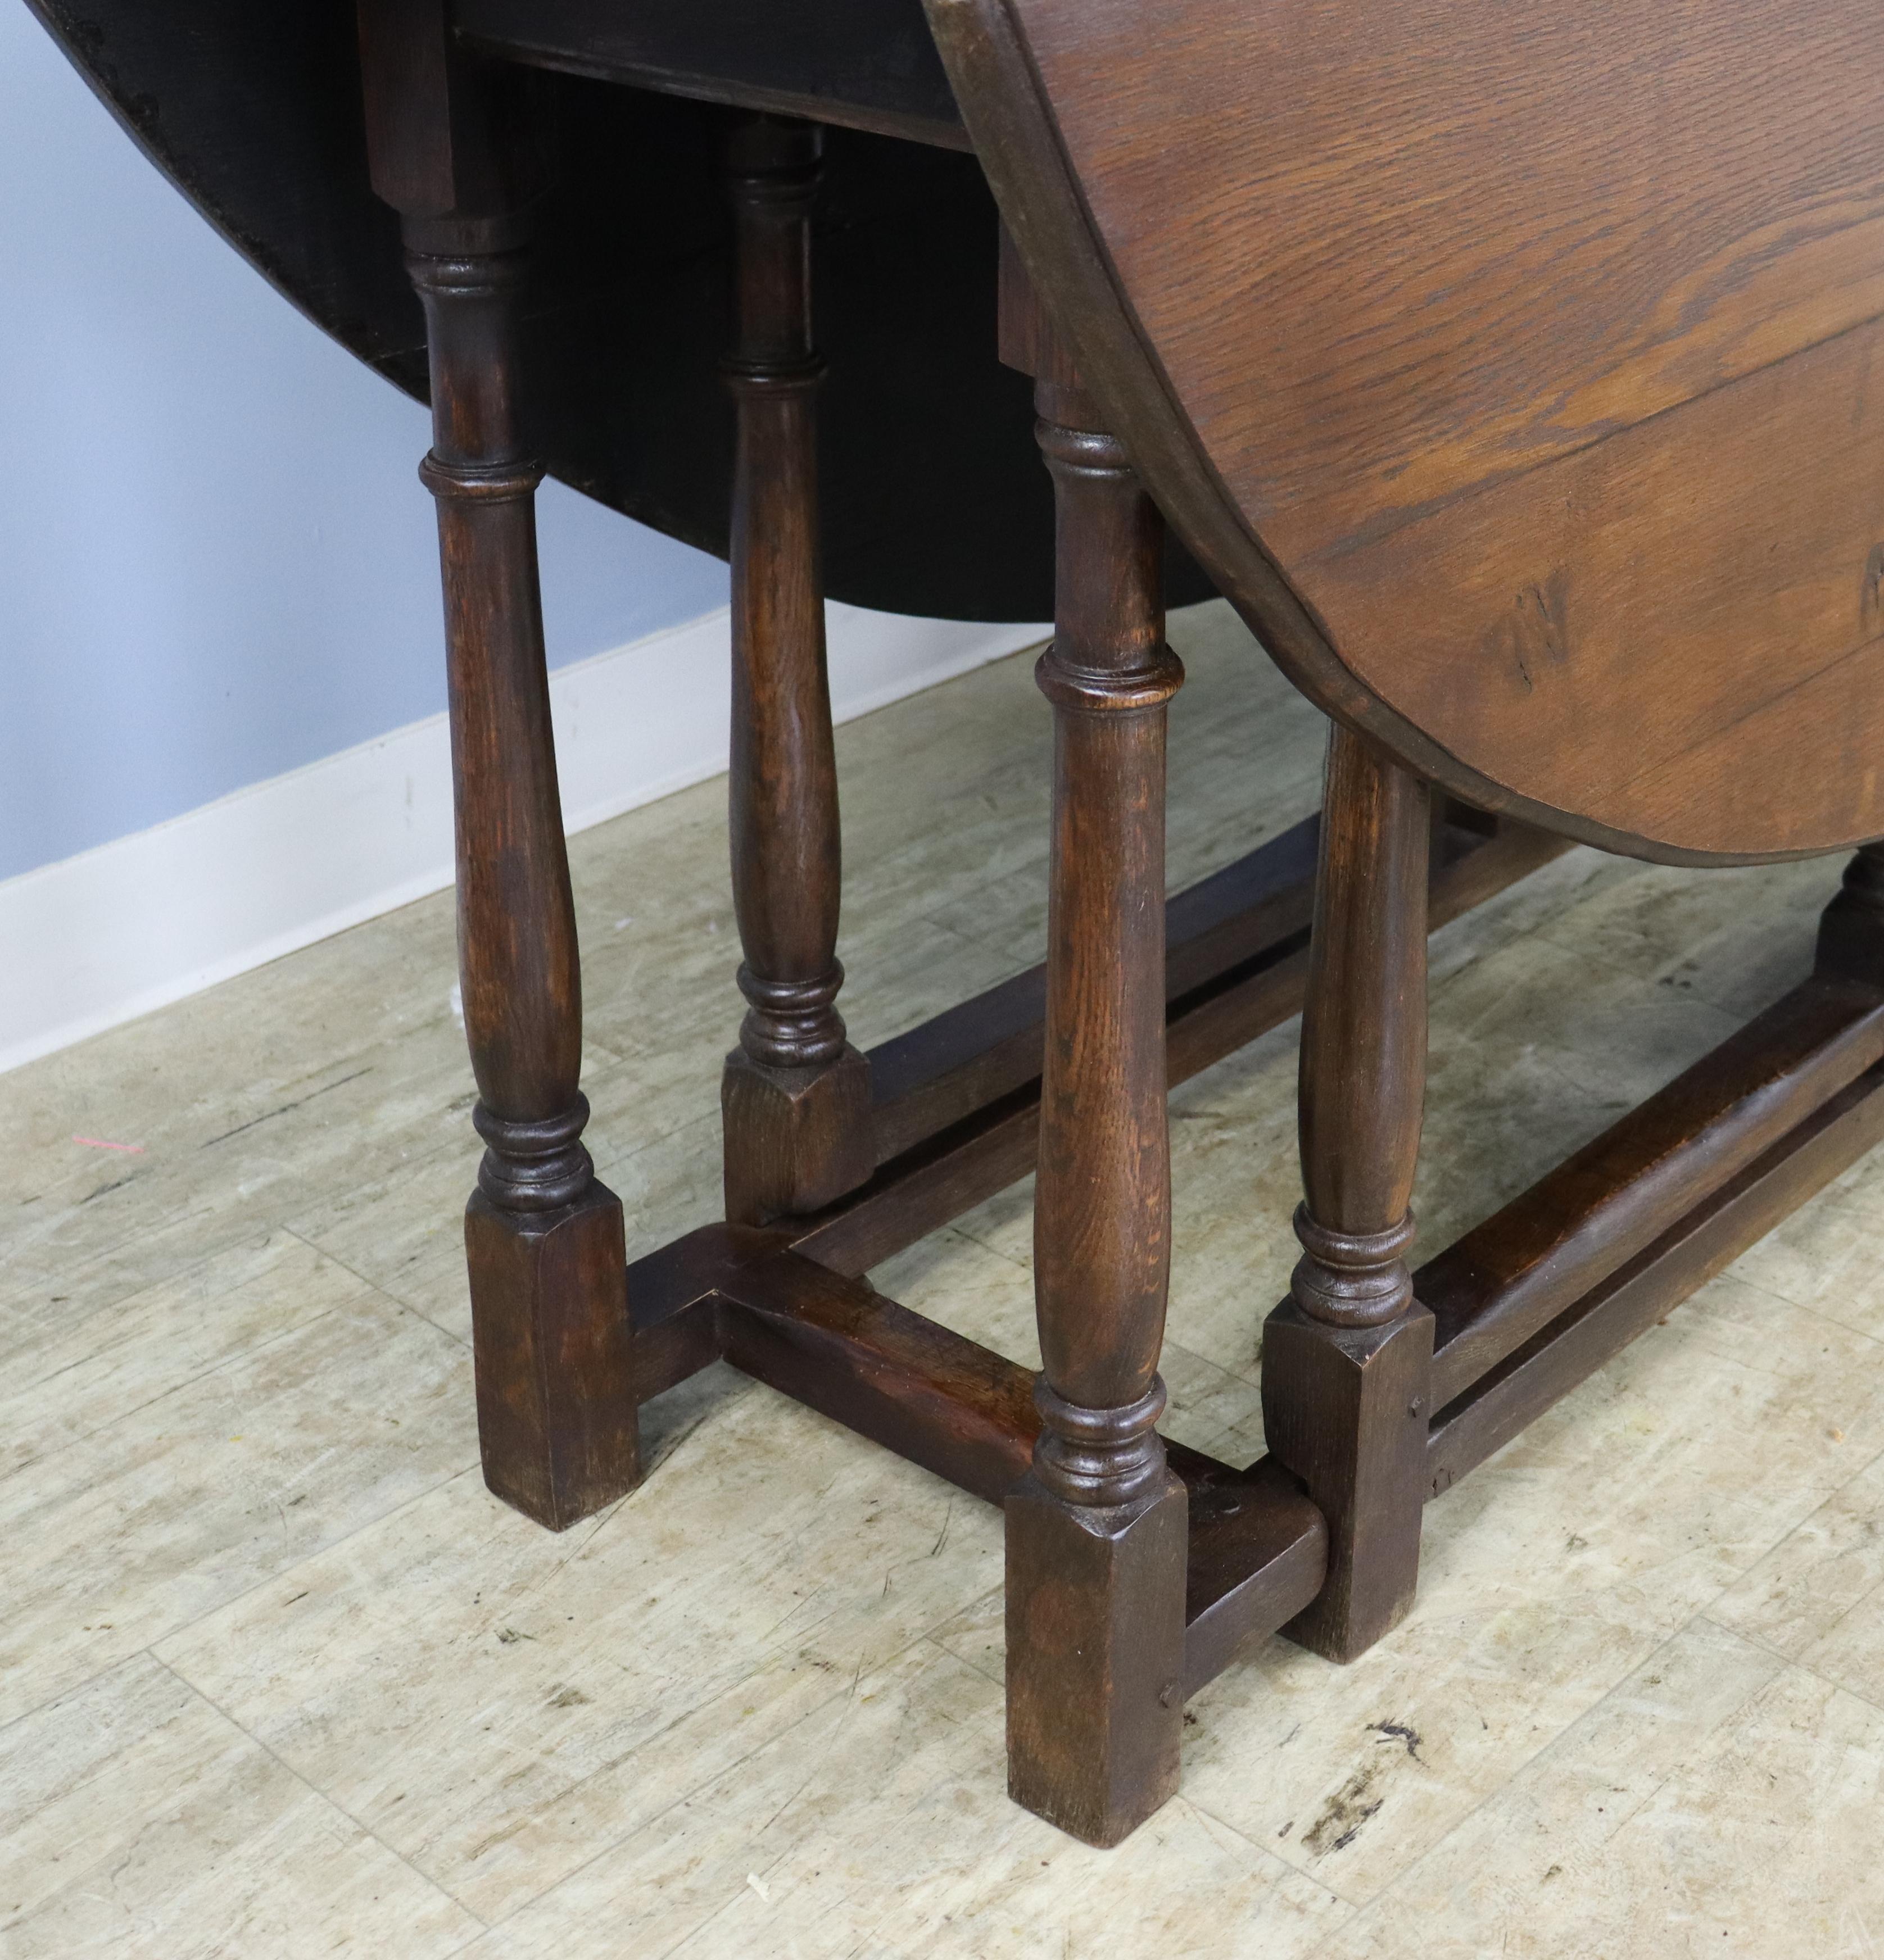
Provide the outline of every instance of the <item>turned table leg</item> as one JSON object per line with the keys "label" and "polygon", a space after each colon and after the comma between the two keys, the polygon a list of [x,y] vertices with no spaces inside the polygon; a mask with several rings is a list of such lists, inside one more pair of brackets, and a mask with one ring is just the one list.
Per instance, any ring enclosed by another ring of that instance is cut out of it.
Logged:
{"label": "turned table leg", "polygon": [[1846,865],[1840,890],[1821,914],[1815,969],[1821,977],[1847,978],[1884,987],[1884,842],[1863,845]]}
{"label": "turned table leg", "polygon": [[537,578],[533,495],[541,474],[519,430],[517,339],[529,164],[496,136],[522,119],[498,94],[515,80],[468,65],[452,49],[438,10],[368,2],[361,21],[375,186],[403,212],[409,274],[425,309],[434,438],[420,473],[436,499],[444,596],[456,813],[459,951],[464,1019],[479,1096],[473,1119],[487,1147],[466,1217],[481,1451],[492,1491],[539,1522],[559,1530],[622,1494],[638,1476],[621,1204],[596,1179],[581,1135],[589,1109],[578,1087],[582,1032],[579,960],[556,776]]}
{"label": "turned table leg", "polygon": [[1044,1422],[1030,1474],[1005,1502],[1007,1742],[1010,1793],[1020,1803],[1090,1844],[1115,1844],[1176,1792],[1179,1779],[1188,1501],[1155,1428],[1166,1398],[1157,1372],[1169,1273],[1170,1203],[1163,1004],[1165,709],[1183,673],[1163,640],[1161,520],[1009,256],[1003,269],[1003,358],[1036,373],[1037,436],[1055,482],[1057,508],[1055,637],[1036,676],[1055,711],[1046,1013],[1035,1230],[1036,1306],[1043,1362],[1036,1397]]}
{"label": "turned table leg", "polygon": [[1330,735],[1300,1076],[1300,1147],[1306,1196],[1295,1221],[1303,1250],[1287,1299],[1268,1319],[1262,1360],[1265,1427],[1268,1449],[1302,1478],[1329,1524],[1329,1573],[1322,1592],[1284,1631],[1330,1658],[1351,1659],[1399,1621],[1411,1605],[1417,1576],[1434,1332],[1432,1316],[1415,1300],[1406,1256],[1415,1233],[1410,1204],[1421,1128],[1425,1069],[1428,794],[1424,784],[1338,725]]}
{"label": "turned table leg", "polygon": [[722,1092],[727,1217],[741,1223],[817,1209],[866,1181],[874,1167],[868,1064],[849,1043],[835,1004],[844,975],[835,954],[842,875],[839,818],[826,660],[819,533],[814,395],[823,370],[810,326],[810,216],[819,173],[822,134],[813,124],[759,115],[740,125],[731,138],[727,171],[735,214],[737,339],[724,367],[737,404],[731,535],[733,686],[730,800],[734,895],[744,958],[737,978],[749,1008],[724,1071]]}

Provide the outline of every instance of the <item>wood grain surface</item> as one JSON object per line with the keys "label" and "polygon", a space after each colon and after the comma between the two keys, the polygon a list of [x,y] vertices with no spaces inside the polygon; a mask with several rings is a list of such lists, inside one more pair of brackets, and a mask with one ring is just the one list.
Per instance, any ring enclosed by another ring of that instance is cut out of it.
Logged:
{"label": "wood grain surface", "polygon": [[1884,527],[1870,371],[1884,306],[1884,71],[1871,50],[1875,18],[1853,0],[1596,1],[1572,9],[1513,0],[1424,0],[1384,10],[1350,0],[928,0],[938,42],[1010,226],[1162,504],[1294,677],[1323,705],[1457,792],[1642,856],[1746,858],[1836,848],[1884,830],[1873,755],[1884,735],[1884,696],[1876,686]]}

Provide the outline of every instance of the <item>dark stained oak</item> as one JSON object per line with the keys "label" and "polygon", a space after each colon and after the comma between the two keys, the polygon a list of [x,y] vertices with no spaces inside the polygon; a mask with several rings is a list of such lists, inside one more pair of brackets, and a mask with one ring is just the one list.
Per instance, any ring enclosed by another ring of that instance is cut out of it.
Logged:
{"label": "dark stained oak", "polygon": [[[1316,603],[1351,635],[1357,669],[1437,740],[1512,787],[1640,836],[1736,855],[1825,850],[1884,828],[1884,797],[1870,762],[1879,740],[1869,704],[1884,698],[1878,584],[1884,573],[1884,476],[1873,464],[1884,434],[1884,394],[1873,391],[1884,324],[1872,321],[1600,442],[1411,518],[1364,552],[1336,546],[1304,579]],[[1338,602],[1319,587],[1324,578],[1343,587]]]}
{"label": "dark stained oak", "polygon": [[[1802,49],[1746,0],[1693,20],[1615,0],[1574,15],[1423,0],[1389,18],[1207,0],[928,0],[943,58],[1004,212],[995,324],[1002,358],[1030,376],[1056,510],[1055,638],[1038,671],[1056,727],[1047,962],[879,1051],[874,1081],[837,1015],[838,819],[823,647],[809,268],[817,132],[766,115],[735,131],[733,867],[749,1010],[725,1081],[727,1220],[636,1264],[613,1338],[636,1366],[624,1396],[587,1307],[608,1251],[503,1219],[580,1180],[575,1084],[539,1069],[560,1113],[482,1122],[493,1150],[473,1241],[475,1278],[514,1339],[485,1373],[520,1382],[535,1357],[552,1402],[600,1381],[632,1450],[634,1405],[721,1357],[1004,1509],[1010,1792],[1088,1843],[1116,1844],[1177,1788],[1183,1698],[1270,1630],[1348,1661],[1392,1628],[1413,1599],[1424,1502],[1498,1447],[1884,1130],[1884,854],[1861,851],[1824,919],[1814,978],[1414,1278],[1408,1263],[1424,1074],[1426,939],[1433,924],[1561,848],[1516,816],[1645,856],[1731,861],[1858,844],[1884,825],[1876,771],[1884,521],[1868,381],[1883,292],[1874,84],[1826,110],[1830,75],[1860,48],[1854,6],[1813,0]],[[1302,1004],[1300,1263],[1264,1335],[1265,1458],[1241,1471],[1164,1443],[1157,1370],[1170,1254],[1167,1088]],[[1290,673],[1334,718],[1322,816],[1166,909],[1162,880],[1164,705],[1182,676],[1163,640],[1162,507]],[[865,1269],[1033,1164],[1039,1378],[877,1294]],[[512,263],[528,199],[524,84],[478,71],[460,43],[445,71],[480,78],[434,139],[382,134],[417,252]],[[564,0],[511,21],[533,62],[647,78],[700,22]],[[796,102],[763,33],[805,55],[804,29],[768,19],[741,48],[744,78],[673,66],[664,85],[762,107]],[[476,539],[468,577],[530,586],[514,538]],[[479,179],[476,225],[430,203],[441,162]],[[529,1459],[528,1400],[486,1412],[485,1437]],[[474,377],[507,392],[516,361],[492,342]],[[540,776],[547,732],[533,737],[517,783]],[[441,499],[467,500],[465,478],[434,466]],[[433,357],[455,344],[434,304]]]}
{"label": "dark stained oak", "polygon": [[[1870,375],[1883,314],[1884,95],[1858,0],[1724,0],[1706,8],[1414,0],[1385,17],[1353,0],[1307,9],[1262,0],[928,0],[933,46],[909,0],[455,0],[456,45],[530,63],[524,129],[552,138],[566,167],[536,230],[544,273],[528,313],[546,458],[565,481],[695,543],[729,546],[716,328],[731,234],[717,177],[730,102],[870,125],[832,132],[826,339],[842,363],[827,403],[826,542],[833,590],[866,603],[972,617],[1042,616],[1049,506],[1027,450],[1023,398],[982,330],[995,297],[995,196],[1036,281],[1069,326],[1083,372],[1170,521],[1309,693],[1434,782],[1480,805],[1641,855],[1701,861],[1844,848],[1884,830],[1872,774],[1883,539]],[[36,9],[132,132],[240,250],[378,371],[424,393],[423,333],[360,164],[361,78],[342,8],[292,0],[258,11],[234,0],[33,0]],[[390,169],[404,139],[381,117],[375,139]],[[924,466],[899,467],[920,421]]]}
{"label": "dark stained oak", "polygon": [[1045,1014],[1034,1230],[1036,1312],[1043,1364],[1034,1392],[1042,1422],[1030,1472],[1005,1499],[1008,1786],[1016,1800],[1089,1844],[1115,1844],[1176,1792],[1182,1726],[1188,1501],[1155,1427],[1166,1398],[1157,1370],[1168,1290],[1171,1201],[1165,1045],[1164,797],[1166,706],[1183,676],[1164,638],[1161,521],[1010,252],[1004,247],[999,330],[1003,359],[1036,375],[1036,436],[1054,482],[1057,513],[1055,637],[1035,670],[1055,724]]}
{"label": "dark stained oak", "polygon": [[1692,1293],[1884,1138],[1884,1064],[1849,1083],[1627,1262],[1601,1280],[1439,1411],[1434,1419],[1426,1453],[1429,1495],[1440,1495]]}
{"label": "dark stained oak", "polygon": [[1027,1473],[1039,1426],[1030,1373],[871,1290],[791,1252],[781,1252],[722,1284],[723,1353],[735,1366],[908,1457],[986,1501],[999,1504]]}
{"label": "dark stained oak", "polygon": [[[1876,383],[1884,300],[1884,73],[1857,3],[1316,0],[361,0],[358,46],[317,0],[243,10],[231,0],[32,2],[130,129],[251,259],[380,371],[430,399],[450,689],[462,978],[484,1159],[466,1216],[481,1450],[491,1488],[546,1526],[566,1526],[636,1481],[638,1408],[721,1359],[1004,1510],[1010,1789],[1086,1841],[1115,1844],[1176,1789],[1184,1698],[1272,1631],[1345,1662],[1390,1631],[1414,1597],[1424,1503],[1491,1455],[1884,1133],[1884,488]],[[584,1146],[581,979],[549,716],[532,511],[544,457],[571,483],[730,558],[734,664],[730,825],[746,1016],[723,1080],[726,1217],[625,1267],[623,1217]],[[1822,920],[1812,977],[1451,1248],[1411,1272],[1430,930],[1551,857],[1573,836],[1651,858],[1728,862],[1860,846]],[[916,612],[1039,616],[1051,484],[1055,638],[1037,672],[1055,726],[1047,961],[863,1057],[838,1013],[841,845],[823,619],[827,555],[835,590]],[[1263,1339],[1264,1459],[1238,1468],[1158,1433],[1171,1217],[1167,1089],[1302,1007],[1300,1260]],[[1182,673],[1163,641],[1166,542],[1189,597],[1188,546],[1332,723],[1323,813],[1165,903],[1164,709]],[[879,1294],[867,1268],[1035,1168],[1038,1376]]]}
{"label": "dark stained oak", "polygon": [[1322,1514],[1294,1476],[1269,1456],[1233,1476],[1198,1475],[1188,1452],[1172,1451],[1170,1459],[1190,1488],[1183,1693],[1187,1698],[1230,1666],[1241,1648],[1297,1618],[1321,1592],[1326,1578],[1329,1534]]}
{"label": "dark stained oak", "polygon": [[1451,1400],[1721,1185],[1884,1057],[1884,987],[1817,976],[1805,982],[1421,1268],[1415,1285],[1437,1322],[1433,1395],[1440,1405]]}
{"label": "dark stained oak", "polygon": [[[883,1162],[1039,1076],[1045,969],[1029,969],[870,1052],[877,1153]],[[1272,964],[1306,948],[1319,820],[1310,817],[1168,900],[1166,908],[1166,994],[1173,1015],[1182,1012],[1178,1004],[1200,989],[1224,985],[1227,975],[1255,962]],[[1449,848],[1467,842],[1460,832]]]}
{"label": "dark stained oak", "polygon": [[[879,1105],[876,1129],[909,1139],[864,1187],[794,1227],[794,1243],[835,1270],[863,1272],[1020,1178],[1033,1168],[1036,1146],[1041,1029],[1037,1021],[1017,1026],[1019,1010],[1009,988],[1043,986],[1043,969],[1035,969],[870,1052],[874,1080],[881,1091],[898,1084],[896,1100]],[[1294,924],[1312,903],[1312,890],[1290,883],[1270,885],[1268,872],[1284,875],[1316,833],[1306,826],[1289,838],[1279,862],[1259,867],[1256,853],[1218,875],[1259,885],[1251,908],[1205,931],[1227,956],[1247,946],[1248,953],[1217,972],[1177,944],[1167,962],[1196,983],[1166,1002],[1166,1077],[1173,1086],[1188,1079],[1300,1010],[1307,973],[1307,933]],[[1566,850],[1565,842],[1502,820],[1491,835],[1448,826],[1433,867],[1427,922],[1436,930]],[[1193,908],[1182,893],[1170,902],[1169,917],[1214,915],[1217,896]],[[964,1099],[964,1090],[984,1082],[987,1101]],[[979,1027],[987,1045],[979,1057],[974,1046]]]}
{"label": "dark stained oak", "polygon": [[[707,1227],[636,1262],[629,1272],[640,1391],[644,1402],[720,1357],[864,1436],[883,1443],[982,1500],[1000,1504],[1029,1475],[1042,1425],[1030,1372],[791,1250],[784,1230]],[[1187,1698],[1229,1664],[1239,1646],[1275,1630],[1312,1599],[1322,1583],[1327,1538],[1321,1514],[1291,1476],[1271,1458],[1238,1469],[1176,1444],[1166,1445],[1166,1459],[1186,1490],[1189,1520],[1182,1692]]]}
{"label": "dark stained oak", "polygon": [[474,45],[510,59],[708,101],[819,120],[954,148],[968,148],[968,139],[917,0],[822,0],[787,7],[769,0],[457,0],[460,33]]}
{"label": "dark stained oak", "polygon": [[[988,325],[995,302],[996,208],[976,160],[963,151],[841,126],[829,129],[818,240],[822,342],[839,377],[822,400],[826,574],[833,595],[857,605],[960,619],[1043,621],[1051,616],[1052,498],[1031,437],[1026,381],[998,365]],[[728,108],[670,92],[658,75],[631,88],[537,65],[532,76],[559,165],[555,186],[538,213],[524,348],[531,377],[533,444],[552,476],[613,508],[722,558],[727,555],[731,412],[720,371],[732,230],[723,178]],[[399,263],[397,218],[372,192],[362,163],[361,89],[353,6],[346,0],[32,0],[32,7],[131,137],[264,279],[374,371],[418,400],[428,397],[423,322]],[[819,0],[784,8],[761,0],[598,0],[586,18],[624,39],[664,24],[706,43],[716,17],[755,27],[718,46],[729,97],[766,50],[796,52],[839,96],[794,106],[828,123],[845,121],[843,93],[874,73],[893,94],[925,65],[940,101],[949,98],[917,0]],[[1172,552],[1173,603],[1207,597],[1211,587],[1180,550]],[[515,11],[546,35],[575,24],[579,10],[524,2]],[[827,23],[855,31],[837,63]],[[907,467],[914,428],[921,428],[921,468]]]}
{"label": "dark stained oak", "polygon": [[1273,1455],[1297,1475],[1329,1522],[1328,1578],[1316,1601],[1287,1631],[1331,1659],[1351,1659],[1400,1619],[1411,1605],[1418,1570],[1421,1510],[1418,1470],[1430,1409],[1433,1316],[1416,1299],[1405,1257],[1415,1231],[1410,1202],[1418,1150],[1425,1079],[1427,898],[1434,827],[1426,784],[1339,726],[1329,736],[1316,899],[1300,1051],[1299,1134],[1305,1196],[1294,1221],[1303,1253],[1292,1275],[1290,1296],[1269,1316],[1264,1332],[1262,1383],[1265,1432]]}
{"label": "dark stained oak", "polygon": [[725,371],[737,406],[731,535],[732,691],[729,799],[733,894],[744,956],[737,982],[749,1006],[722,1079],[727,1217],[740,1223],[819,1209],[865,1181],[875,1163],[867,1063],[848,1042],[835,1002],[844,976],[835,953],[841,887],[840,822],[827,667],[819,539],[815,398],[825,370],[813,339],[810,221],[819,171],[821,139],[814,125],[762,115],[743,119],[729,142],[728,180],[736,214],[735,332]]}
{"label": "dark stained oak", "polygon": [[1884,915],[1879,851],[1868,848],[1855,856],[1822,917],[1815,975],[1421,1270],[1415,1283],[1438,1328],[1429,1472],[1434,1495],[1456,1482],[1884,1136]]}
{"label": "dark stained oak", "polygon": [[1338,727],[1329,736],[1314,920],[1300,1059],[1300,1140],[1305,1195],[1295,1222],[1305,1250],[1292,1282],[1293,1297],[1319,1322],[1335,1326],[1378,1326],[1394,1320],[1411,1307],[1413,1289],[1403,1255],[1413,1236],[1410,1204],[1422,1118],[1425,1081],[1427,904],[1431,847],[1431,815],[1426,785]]}
{"label": "dark stained oak", "polygon": [[[1568,10],[1474,0],[1411,0],[1387,13],[1342,0],[1306,12],[1275,0],[1180,0],[1154,11],[1138,0],[1013,0],[1017,20],[1125,286],[1149,304],[1145,327],[1244,510],[1295,549],[1380,532],[1448,498],[1544,465],[1870,320],[1884,308],[1884,86],[1866,65],[1870,17],[1844,0],[1812,0],[1780,11],[1761,0],[1714,0],[1703,10],[1605,0]],[[1223,336],[1227,320],[1251,332],[1268,385],[1259,396]]]}
{"label": "dark stained oak", "polygon": [[1822,912],[1816,953],[1815,972],[1822,978],[1841,978],[1884,987],[1884,846],[1867,845],[1847,863],[1839,891]]}
{"label": "dark stained oak", "polygon": [[634,1377],[637,1401],[644,1404],[689,1379],[722,1357],[724,1343],[717,1306],[729,1272],[769,1257],[780,1249],[781,1240],[775,1232],[717,1223],[700,1227],[638,1258],[626,1268],[626,1292],[635,1361]]}
{"label": "dark stained oak", "polygon": [[1839,848],[1884,830],[1884,790],[1864,761],[1884,743],[1884,691],[1875,685],[1884,520],[1870,374],[1884,292],[1884,76],[1868,53],[1876,24],[1857,0],[1725,0],[1702,9],[1615,0],[1570,9],[1483,0],[1419,0],[1386,11],[1348,0],[1306,9],[1272,0],[928,0],[931,21],[969,127],[1023,256],[1166,513],[1301,686],[1422,775],[1466,798],[1645,857],[1736,860]]}
{"label": "dark stained oak", "polygon": [[481,1447],[486,1481],[499,1497],[559,1530],[622,1494],[639,1477],[620,1201],[597,1180],[581,1137],[589,1109],[578,1088],[581,1039],[580,959],[557,785],[537,577],[533,497],[542,471],[529,450],[520,415],[517,346],[529,202],[540,187],[541,159],[520,107],[520,78],[485,72],[456,52],[435,0],[366,0],[361,13],[368,127],[376,188],[403,213],[409,274],[425,309],[431,368],[434,442],[420,473],[436,501],[444,598],[456,820],[459,949],[464,1020],[479,1094],[473,1120],[488,1147],[466,1217]]}

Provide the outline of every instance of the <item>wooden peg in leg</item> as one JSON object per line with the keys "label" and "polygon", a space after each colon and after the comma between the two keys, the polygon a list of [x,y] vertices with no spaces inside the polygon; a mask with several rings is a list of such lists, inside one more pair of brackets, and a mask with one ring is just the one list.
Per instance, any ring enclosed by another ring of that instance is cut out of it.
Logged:
{"label": "wooden peg in leg", "polygon": [[1406,1258],[1415,1233],[1410,1201],[1421,1131],[1426,1048],[1426,914],[1430,826],[1426,785],[1338,725],[1330,737],[1300,1068],[1299,1121],[1306,1198],[1295,1219],[1303,1252],[1286,1300],[1268,1319],[1262,1361],[1265,1437],[1270,1451],[1303,1479],[1329,1525],[1328,1580],[1315,1602],[1283,1631],[1330,1658],[1351,1659],[1399,1620],[1411,1605],[1417,1577],[1434,1332],[1432,1316],[1415,1300]]}
{"label": "wooden peg in leg", "polygon": [[495,1494],[544,1525],[559,1530],[624,1493],[639,1475],[620,1202],[597,1180],[581,1137],[589,1109],[578,1088],[581,1017],[579,959],[555,772],[537,579],[533,495],[541,474],[520,432],[517,339],[528,208],[539,185],[524,78],[473,63],[450,40],[441,0],[364,0],[360,27],[374,187],[402,213],[409,271],[428,320],[434,443],[420,471],[437,504],[445,608],[455,796],[460,964],[465,1023],[479,1096],[473,1119],[488,1147],[466,1217],[480,1440],[485,1481]]}
{"label": "wooden peg in leg", "polygon": [[1036,674],[1055,714],[1046,1018],[1035,1236],[1037,1317],[1044,1362],[1036,1395],[1044,1423],[1030,1473],[1006,1502],[1009,1790],[1017,1800],[1087,1843],[1115,1844],[1176,1790],[1182,1722],[1187,1499],[1155,1428],[1166,1398],[1157,1370],[1165,1316],[1170,1253],[1170,1193],[1163,1034],[1165,706],[1183,676],[1163,636],[1162,523],[1007,248],[1003,263],[1002,358],[1036,374],[1039,440],[1055,482],[1057,509],[1055,637]]}
{"label": "wooden peg in leg", "polygon": [[810,219],[819,169],[820,131],[803,121],[756,115],[733,132],[727,171],[735,216],[737,336],[725,368],[737,407],[731,539],[733,685],[730,806],[734,902],[744,957],[737,979],[749,1007],[722,1083],[727,1216],[742,1223],[817,1209],[868,1179],[875,1166],[868,1063],[848,1042],[835,1003],[844,974],[835,954],[841,881],[839,815],[826,661],[817,505],[815,393],[823,372],[810,328]]}

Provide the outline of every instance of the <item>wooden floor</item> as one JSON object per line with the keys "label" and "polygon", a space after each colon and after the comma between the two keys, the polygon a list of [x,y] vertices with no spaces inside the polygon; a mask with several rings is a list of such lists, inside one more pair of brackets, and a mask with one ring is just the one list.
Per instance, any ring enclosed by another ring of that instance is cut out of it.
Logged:
{"label": "wooden floor", "polygon": [[[1873,1855],[1884,1771],[1884,1153],[1857,1168],[1427,1513],[1421,1599],[1405,1627],[1345,1671],[1270,1640],[1192,1704],[1182,1796],[1115,1853],[1087,1850],[1002,1796],[999,1519],[991,1510],[720,1367],[657,1406],[651,1475],[632,1499],[558,1538],[496,1504],[479,1478],[457,1217],[476,1166],[446,895],[364,927],[0,1080],[0,1955],[505,1955],[1087,1960],[1140,1949],[1206,1960],[1844,1955],[1884,1949],[1884,1870]],[[1421,1250],[1435,1249],[1801,978],[1836,865],[1676,873],[1575,852],[1437,937]],[[845,1011],[867,1046],[1040,956],[1048,717],[1019,657],[840,730],[848,848]],[[572,847],[587,973],[590,1141],[629,1209],[631,1258],[715,1211],[718,1067],[738,1016],[719,783],[592,830]],[[1260,1447],[1255,1332],[1292,1261],[1294,1026],[1198,1077],[1177,1094],[1170,1435],[1239,1462]],[[1236,856],[1313,807],[1321,730],[1216,607],[1175,624],[1192,681],[1173,706],[1173,883]],[[1027,1192],[1017,1188],[876,1273],[886,1291],[1032,1365]]]}

